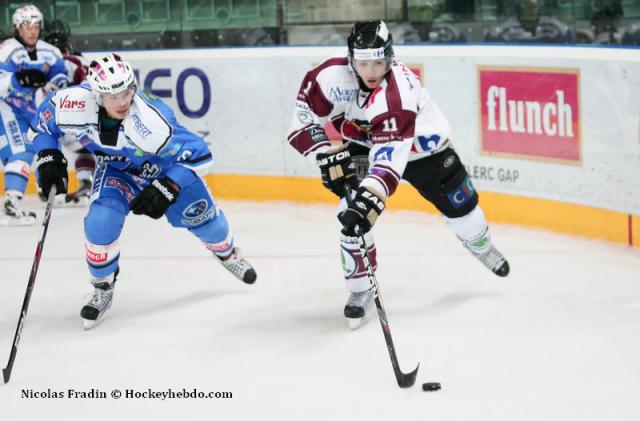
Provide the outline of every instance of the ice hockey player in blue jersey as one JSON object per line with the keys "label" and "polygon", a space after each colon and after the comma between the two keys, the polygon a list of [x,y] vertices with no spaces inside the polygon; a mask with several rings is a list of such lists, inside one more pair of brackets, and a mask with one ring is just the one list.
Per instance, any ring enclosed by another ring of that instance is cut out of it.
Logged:
{"label": "ice hockey player in blue jersey", "polygon": [[131,65],[115,54],[108,54],[90,63],[88,77],[89,83],[62,89],[45,99],[32,123],[39,186],[45,195],[56,185],[57,193],[67,192],[67,163],[60,149],[60,138],[73,139],[97,156],[97,163],[89,210],[84,222],[86,258],[94,288],[93,297],[80,311],[87,330],[100,322],[111,305],[119,268],[120,249],[118,241],[125,219],[130,211],[156,219],[165,216],[172,226],[185,228],[198,237],[222,264],[239,279],[248,284],[254,283],[257,277],[255,270],[242,256],[240,249],[236,246],[224,212],[217,206],[200,174],[208,168],[212,161],[211,153],[202,139],[179,124],[171,110],[155,96],[137,90],[135,78]]}
{"label": "ice hockey player in blue jersey", "polygon": [[36,213],[24,209],[22,199],[27,185],[34,153],[27,138],[28,126],[36,111],[35,98],[38,89],[57,88],[67,84],[66,72],[61,53],[53,46],[39,39],[43,15],[36,6],[24,5],[16,10],[12,18],[15,29],[14,37],[5,40],[0,46],[0,159],[4,167],[4,182],[5,196],[0,213],[0,226],[33,225],[36,220]]}

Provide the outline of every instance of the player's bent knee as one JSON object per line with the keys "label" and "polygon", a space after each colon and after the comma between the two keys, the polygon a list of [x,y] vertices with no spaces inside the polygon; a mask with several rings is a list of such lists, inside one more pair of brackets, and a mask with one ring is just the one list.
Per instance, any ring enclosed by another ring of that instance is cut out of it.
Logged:
{"label": "player's bent knee", "polygon": [[478,205],[478,195],[463,165],[459,165],[455,172],[447,179],[441,181],[440,186],[443,202],[441,206],[438,206],[441,212],[448,218],[456,218],[464,216],[470,213]]}
{"label": "player's bent knee", "polygon": [[124,208],[124,204],[119,200],[107,197],[98,199],[90,206],[89,211],[84,221],[85,235],[88,242],[105,245],[113,242],[119,238],[127,212]]}

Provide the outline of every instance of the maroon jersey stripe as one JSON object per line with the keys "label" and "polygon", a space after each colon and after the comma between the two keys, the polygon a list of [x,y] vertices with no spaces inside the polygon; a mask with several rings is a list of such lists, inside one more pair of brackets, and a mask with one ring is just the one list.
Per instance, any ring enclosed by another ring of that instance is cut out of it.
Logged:
{"label": "maroon jersey stripe", "polygon": [[398,86],[394,75],[392,71],[391,71],[386,75],[387,87],[385,95],[387,102],[388,107],[388,111],[392,112],[402,110],[402,102]]}

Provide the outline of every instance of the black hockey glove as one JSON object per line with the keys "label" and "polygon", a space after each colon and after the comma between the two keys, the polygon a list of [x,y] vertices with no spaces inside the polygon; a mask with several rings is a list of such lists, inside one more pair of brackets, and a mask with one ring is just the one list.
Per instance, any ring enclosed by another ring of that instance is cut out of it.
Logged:
{"label": "black hockey glove", "polygon": [[343,225],[342,234],[352,237],[366,233],[372,228],[377,218],[385,208],[385,204],[383,200],[370,191],[363,187],[360,187],[355,196],[349,203],[348,207],[338,215],[338,219]]}
{"label": "black hockey glove", "polygon": [[56,194],[67,193],[68,178],[67,161],[62,152],[57,149],[44,149],[38,153],[36,161],[36,170],[38,175],[37,179],[42,195],[47,198],[52,187],[56,185]]}
{"label": "black hockey glove", "polygon": [[19,83],[24,87],[29,87],[38,88],[42,87],[46,85],[48,80],[47,75],[39,69],[31,68],[23,68],[16,72],[16,77]]}
{"label": "black hockey glove", "polygon": [[169,206],[176,202],[179,191],[179,187],[174,182],[168,178],[154,179],[152,183],[145,187],[138,196],[133,199],[130,205],[130,209],[137,215],[146,215],[154,219],[158,219],[165,214]]}
{"label": "black hockey glove", "polygon": [[357,188],[358,184],[356,173],[356,167],[354,162],[352,162],[350,153],[347,149],[332,153],[318,153],[316,156],[316,162],[320,169],[322,180],[324,187],[331,191],[339,197],[344,197],[345,186],[353,189]]}

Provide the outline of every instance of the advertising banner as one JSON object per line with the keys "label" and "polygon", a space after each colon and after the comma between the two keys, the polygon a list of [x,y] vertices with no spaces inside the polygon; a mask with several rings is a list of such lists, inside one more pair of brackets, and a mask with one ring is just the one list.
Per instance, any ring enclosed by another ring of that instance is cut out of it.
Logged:
{"label": "advertising banner", "polygon": [[581,128],[580,122],[579,79],[580,73],[577,69],[478,66],[478,79],[481,149],[482,153],[528,159],[537,159],[576,164],[581,164]]}

